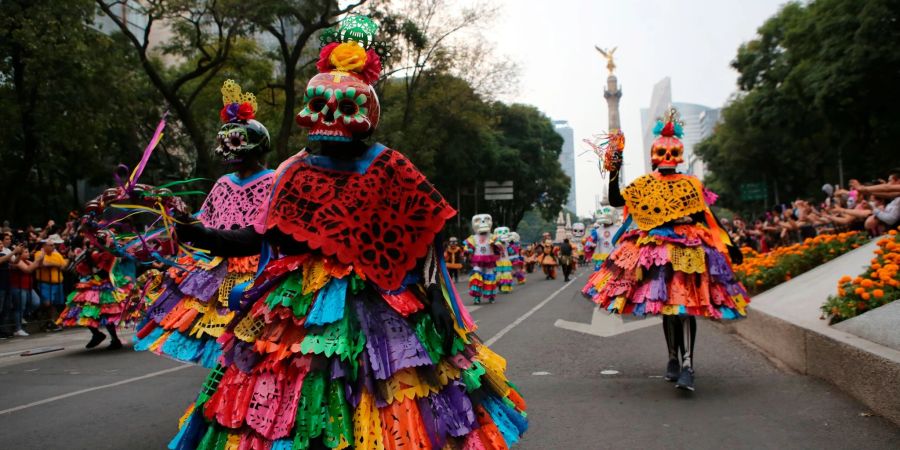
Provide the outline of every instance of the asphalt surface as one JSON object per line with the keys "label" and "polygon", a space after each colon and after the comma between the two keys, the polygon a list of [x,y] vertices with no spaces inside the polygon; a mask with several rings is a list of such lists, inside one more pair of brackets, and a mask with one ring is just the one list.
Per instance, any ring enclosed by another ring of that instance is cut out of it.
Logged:
{"label": "asphalt surface", "polygon": [[[567,285],[560,280],[548,281],[536,273],[513,293],[499,296],[497,303],[472,308],[480,336],[509,361],[508,375],[521,389],[529,406],[530,429],[517,449],[746,448],[874,449],[899,447],[900,429],[882,418],[870,415],[864,406],[822,381],[785,372],[729,332],[728,327],[704,322],[700,323],[695,360],[697,392],[686,394],[661,379],[667,358],[661,329],[657,324],[604,338],[554,326],[558,319],[589,324],[592,320],[592,307],[578,292],[587,277],[583,268],[579,277]],[[130,351],[83,350],[90,334],[85,329],[0,342],[0,449],[161,449],[176,432],[177,421],[198,389],[207,371],[150,354]],[[20,351],[37,347],[65,347],[62,351],[24,357]],[[885,380],[886,388],[897,389],[895,384]]]}

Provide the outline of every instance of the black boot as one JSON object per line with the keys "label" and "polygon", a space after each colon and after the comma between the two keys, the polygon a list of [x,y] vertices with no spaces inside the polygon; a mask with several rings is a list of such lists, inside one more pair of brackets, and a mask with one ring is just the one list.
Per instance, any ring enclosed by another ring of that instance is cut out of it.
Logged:
{"label": "black boot", "polygon": [[94,327],[88,327],[92,334],[92,337],[85,347],[87,349],[91,349],[97,347],[102,341],[106,339],[106,335],[105,335],[96,328]]}
{"label": "black boot", "polygon": [[668,356],[669,359],[664,377],[666,381],[674,382],[679,378],[681,367],[679,355],[679,347],[680,335],[679,330],[680,320],[675,316],[664,315],[662,323],[667,346]]}
{"label": "black boot", "polygon": [[118,338],[115,325],[107,324],[106,328],[110,335],[111,341],[107,348],[109,350],[117,350],[122,348],[122,344],[119,338]]}

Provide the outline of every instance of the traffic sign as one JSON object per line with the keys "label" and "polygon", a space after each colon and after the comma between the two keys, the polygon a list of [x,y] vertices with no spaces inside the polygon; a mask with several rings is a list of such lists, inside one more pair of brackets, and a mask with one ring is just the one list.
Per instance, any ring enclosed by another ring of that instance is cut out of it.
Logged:
{"label": "traffic sign", "polygon": [[767,189],[767,185],[763,181],[758,183],[744,183],[740,185],[740,196],[743,201],[747,201],[762,200],[766,199],[768,194]]}
{"label": "traffic sign", "polygon": [[514,200],[514,185],[513,181],[495,182],[497,181],[485,181],[484,186],[484,200]]}

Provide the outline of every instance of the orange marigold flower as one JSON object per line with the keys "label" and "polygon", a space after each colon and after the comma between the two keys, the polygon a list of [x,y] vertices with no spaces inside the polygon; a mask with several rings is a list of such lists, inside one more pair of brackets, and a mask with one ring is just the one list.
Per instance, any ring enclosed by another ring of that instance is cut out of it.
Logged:
{"label": "orange marigold flower", "polygon": [[884,295],[884,293],[882,289],[876,289],[872,291],[872,296],[879,299],[883,297]]}
{"label": "orange marigold flower", "polygon": [[850,282],[852,279],[849,275],[846,275],[839,279],[839,283],[843,284],[846,283]]}
{"label": "orange marigold flower", "polygon": [[865,289],[861,287],[859,287],[854,290],[854,292],[855,294],[860,295],[864,293],[865,293]]}
{"label": "orange marigold flower", "polygon": [[873,281],[869,279],[863,279],[861,283],[862,287],[867,288],[871,288],[873,284]]}
{"label": "orange marigold flower", "polygon": [[871,297],[871,295],[869,293],[865,292],[861,294],[861,298],[865,300],[869,300]]}

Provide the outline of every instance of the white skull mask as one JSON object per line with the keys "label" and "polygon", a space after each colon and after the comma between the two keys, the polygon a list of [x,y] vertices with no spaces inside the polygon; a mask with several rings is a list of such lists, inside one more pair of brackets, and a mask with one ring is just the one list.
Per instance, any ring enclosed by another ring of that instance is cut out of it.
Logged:
{"label": "white skull mask", "polygon": [[609,206],[604,206],[596,211],[595,216],[596,221],[602,224],[606,225],[610,225],[614,223],[616,218],[616,210]]}
{"label": "white skull mask", "polygon": [[572,231],[573,237],[580,239],[580,238],[584,237],[585,233],[585,227],[584,223],[579,222],[572,224]]}
{"label": "white skull mask", "polygon": [[478,214],[472,217],[472,227],[473,231],[477,234],[486,233],[490,233],[492,228],[492,217],[488,214]]}
{"label": "white skull mask", "polygon": [[510,234],[510,229],[507,227],[498,227],[494,229],[494,237],[498,240],[503,243],[508,243],[511,237]]}
{"label": "white skull mask", "polygon": [[520,240],[520,235],[516,232],[510,232],[510,238],[511,242],[516,243],[518,243]]}

